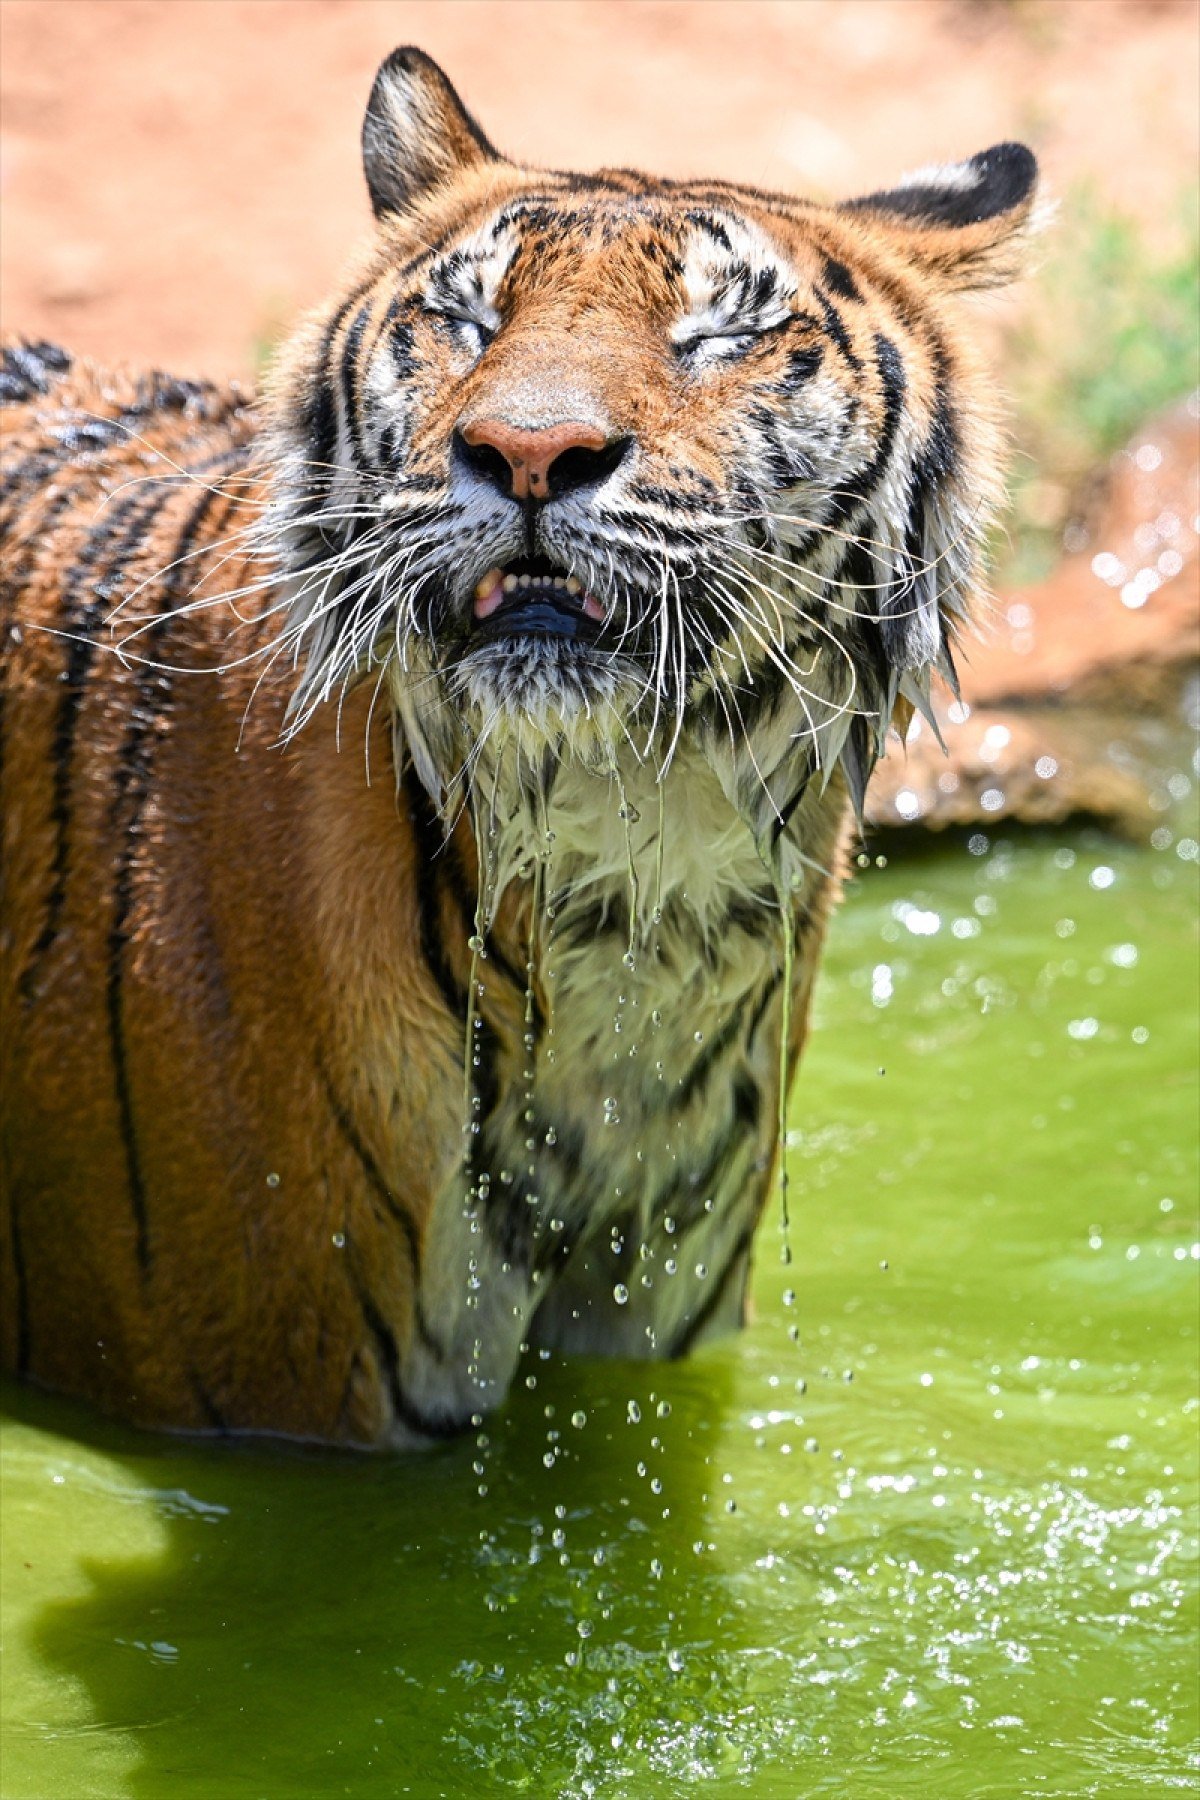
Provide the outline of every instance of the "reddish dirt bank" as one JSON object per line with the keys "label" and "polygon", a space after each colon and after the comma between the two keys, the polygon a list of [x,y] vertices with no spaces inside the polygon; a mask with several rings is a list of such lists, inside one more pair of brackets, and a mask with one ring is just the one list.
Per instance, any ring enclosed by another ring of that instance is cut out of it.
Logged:
{"label": "reddish dirt bank", "polygon": [[1107,497],[1087,551],[1067,558],[1049,582],[1003,597],[988,637],[962,660],[962,704],[951,705],[945,693],[937,701],[946,754],[923,722],[916,720],[907,746],[890,750],[869,791],[867,814],[873,825],[897,828],[996,823],[1007,816],[1045,825],[1085,814],[1132,836],[1146,835],[1167,811],[1171,771],[1184,748],[1185,712],[1195,711],[1194,681],[1200,642],[1200,397],[1193,396],[1167,415],[1147,423],[1110,466]]}

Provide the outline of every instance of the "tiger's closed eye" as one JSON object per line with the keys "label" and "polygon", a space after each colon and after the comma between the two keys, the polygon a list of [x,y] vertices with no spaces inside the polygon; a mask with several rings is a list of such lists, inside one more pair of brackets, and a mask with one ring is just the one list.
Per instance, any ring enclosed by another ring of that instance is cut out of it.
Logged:
{"label": "tiger's closed eye", "polygon": [[449,324],[461,345],[475,358],[481,356],[495,336],[498,326],[485,322],[475,315],[433,306],[430,311],[437,317]]}
{"label": "tiger's closed eye", "polygon": [[755,345],[760,334],[745,330],[715,330],[710,332],[696,332],[675,343],[674,347],[677,357],[695,369],[719,360],[732,360],[743,355]]}

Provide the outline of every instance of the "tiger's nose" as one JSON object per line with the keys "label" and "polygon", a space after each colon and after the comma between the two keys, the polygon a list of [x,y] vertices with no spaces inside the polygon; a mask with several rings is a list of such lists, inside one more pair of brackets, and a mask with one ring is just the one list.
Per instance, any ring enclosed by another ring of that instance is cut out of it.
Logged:
{"label": "tiger's nose", "polygon": [[610,439],[598,426],[580,421],[562,421],[546,428],[523,429],[494,418],[474,421],[457,434],[464,459],[475,473],[515,499],[541,501],[602,481],[621,463],[629,446],[629,439]]}

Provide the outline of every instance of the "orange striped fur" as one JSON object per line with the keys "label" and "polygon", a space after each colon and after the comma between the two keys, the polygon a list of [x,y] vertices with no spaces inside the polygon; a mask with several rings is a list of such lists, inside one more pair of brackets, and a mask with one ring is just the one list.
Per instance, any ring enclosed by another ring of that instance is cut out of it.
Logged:
{"label": "orange striped fur", "polygon": [[998,487],[994,411],[957,319],[957,290],[1008,278],[1032,211],[1033,158],[1008,145],[859,202],[825,208],[716,182],[670,184],[620,170],[582,178],[519,168],[500,158],[429,60],[401,50],[379,71],[363,134],[377,233],[344,287],[286,346],[261,409],[234,389],[101,371],[42,344],[12,344],[0,375],[4,452],[0,1154],[3,1359],[21,1374],[148,1425],[393,1445],[451,1432],[502,1399],[524,1345],[669,1356],[738,1321],[777,1139],[781,1030],[790,1018],[787,1081],[795,1069],[849,819],[891,721],[922,706],[969,613],[979,538]]}

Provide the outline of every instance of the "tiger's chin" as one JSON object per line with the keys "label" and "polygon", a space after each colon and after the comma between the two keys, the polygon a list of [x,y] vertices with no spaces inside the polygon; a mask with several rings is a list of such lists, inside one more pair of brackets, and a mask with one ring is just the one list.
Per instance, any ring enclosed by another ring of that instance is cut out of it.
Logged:
{"label": "tiger's chin", "polygon": [[510,743],[531,754],[545,752],[584,762],[610,764],[615,746],[628,740],[631,719],[645,686],[645,677],[628,658],[565,638],[516,635],[479,645],[461,660],[446,686],[450,705],[465,708],[473,737],[490,739],[496,747]]}

